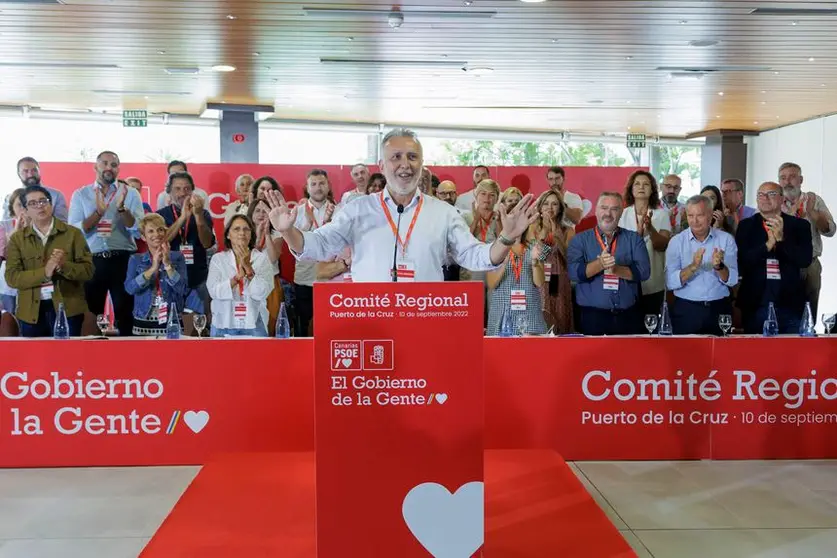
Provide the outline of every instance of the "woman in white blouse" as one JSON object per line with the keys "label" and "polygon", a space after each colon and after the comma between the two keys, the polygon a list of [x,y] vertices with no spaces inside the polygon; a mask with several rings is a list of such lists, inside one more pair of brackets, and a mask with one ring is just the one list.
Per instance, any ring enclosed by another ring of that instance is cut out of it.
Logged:
{"label": "woman in white blouse", "polygon": [[267,300],[274,287],[274,278],[273,267],[268,256],[264,252],[255,250],[256,237],[254,223],[245,215],[234,215],[225,228],[224,235],[225,251],[215,254],[211,259],[207,287],[211,297],[212,321],[211,333],[213,337],[236,336],[252,336],[263,337],[267,336],[268,313]]}
{"label": "woman in white blouse", "polygon": [[671,235],[671,226],[668,211],[661,206],[658,186],[653,176],[648,171],[638,170],[630,175],[625,187],[624,196],[626,207],[618,223],[621,228],[637,232],[644,239],[649,256],[651,267],[651,277],[641,285],[642,293],[640,304],[644,315],[650,314],[659,315],[665,295],[665,254]]}

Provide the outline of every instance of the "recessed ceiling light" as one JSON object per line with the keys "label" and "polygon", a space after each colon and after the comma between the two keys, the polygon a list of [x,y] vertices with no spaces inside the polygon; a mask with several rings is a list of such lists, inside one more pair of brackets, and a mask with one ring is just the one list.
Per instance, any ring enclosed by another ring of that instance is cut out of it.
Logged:
{"label": "recessed ceiling light", "polygon": [[766,94],[766,90],[762,90],[761,93],[762,94]]}
{"label": "recessed ceiling light", "polygon": [[753,124],[758,125],[759,123],[758,121],[754,121]]}
{"label": "recessed ceiling light", "polygon": [[815,58],[813,57],[809,57],[808,60],[810,62],[814,62],[815,60]]}
{"label": "recessed ceiling light", "polygon": [[471,0],[464,0],[463,4],[466,6],[471,6],[473,3],[473,1]]}
{"label": "recessed ceiling light", "polygon": [[631,104],[632,101],[631,100],[627,100],[626,103],[627,104]]}
{"label": "recessed ceiling light", "polygon": [[226,65],[216,65],[211,67],[211,70],[215,72],[232,72],[236,70],[236,66]]}
{"label": "recessed ceiling light", "polygon": [[627,56],[626,55],[625,60],[632,60],[633,58],[633,56]]}
{"label": "recessed ceiling light", "polygon": [[724,96],[724,92],[723,91],[719,91],[718,94],[720,96]]}
{"label": "recessed ceiling light", "polygon": [[656,117],[659,118],[662,116],[659,114],[657,114]]}
{"label": "recessed ceiling light", "polygon": [[780,75],[780,72],[778,71],[774,71],[774,75]]}
{"label": "recessed ceiling light", "polygon": [[350,42],[354,41],[354,37],[350,37],[352,36],[348,37],[347,36],[347,40]]}
{"label": "recessed ceiling light", "polygon": [[688,22],[688,20],[680,20],[678,23],[681,25],[686,25]]}
{"label": "recessed ceiling light", "polygon": [[257,57],[261,55],[261,53],[259,52],[253,52],[253,56],[256,56]]}
{"label": "recessed ceiling light", "polygon": [[779,117],[777,114],[776,119],[780,119],[780,115]]}
{"label": "recessed ceiling light", "polygon": [[720,115],[716,115],[716,119],[720,119],[722,117]]}
{"label": "recessed ceiling light", "polygon": [[761,101],[761,105],[766,105],[766,101]]}
{"label": "recessed ceiling light", "polygon": [[550,41],[554,44],[558,43],[560,39],[554,38]]}
{"label": "recessed ceiling light", "polygon": [[156,52],[160,55],[162,55],[166,54],[166,51],[164,50],[159,50]]}
{"label": "recessed ceiling light", "polygon": [[692,47],[699,48],[703,48],[715,46],[720,42],[716,40],[694,40],[687,43]]}
{"label": "recessed ceiling light", "polygon": [[794,26],[798,25],[798,21],[794,20],[792,22],[791,20],[791,25]]}
{"label": "recessed ceiling light", "polygon": [[492,74],[495,70],[493,68],[485,67],[469,67],[464,70],[470,74],[477,76],[483,76]]}
{"label": "recessed ceiling light", "polygon": [[627,129],[630,130],[631,130],[631,126],[628,126]]}
{"label": "recessed ceiling light", "polygon": [[821,87],[826,87],[826,85],[827,84],[823,83],[822,82]]}
{"label": "recessed ceiling light", "polygon": [[236,20],[237,18],[238,17],[232,14],[229,14],[225,17],[229,20]]}

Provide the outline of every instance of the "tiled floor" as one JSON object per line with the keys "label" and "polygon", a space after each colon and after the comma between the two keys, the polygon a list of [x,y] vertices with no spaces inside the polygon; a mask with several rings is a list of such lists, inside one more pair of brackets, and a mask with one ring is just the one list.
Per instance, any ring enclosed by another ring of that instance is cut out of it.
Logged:
{"label": "tiled floor", "polygon": [[642,558],[822,558],[837,556],[837,462],[826,461],[718,462],[588,462],[571,464],[576,473],[608,516]]}
{"label": "tiled floor", "polygon": [[[571,464],[583,483],[641,558],[825,558],[837,555],[837,461],[784,462],[591,462]],[[0,558],[135,558],[198,471],[193,467],[149,468],[0,470]]]}

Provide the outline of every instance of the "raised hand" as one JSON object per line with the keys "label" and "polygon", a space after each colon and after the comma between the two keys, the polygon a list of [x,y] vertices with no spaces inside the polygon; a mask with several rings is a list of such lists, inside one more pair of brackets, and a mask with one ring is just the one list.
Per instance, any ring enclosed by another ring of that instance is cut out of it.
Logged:
{"label": "raised hand", "polygon": [[171,266],[171,261],[170,246],[168,242],[162,244],[159,250],[161,254],[163,265],[167,267]]}
{"label": "raised hand", "polygon": [[64,250],[55,248],[52,252],[51,257],[56,259],[58,269],[62,267],[66,261],[66,253]]}
{"label": "raised hand", "polygon": [[291,210],[282,198],[277,192],[271,190],[266,193],[266,199],[271,209],[268,215],[269,219],[275,230],[283,233],[291,229],[296,221],[299,204]]}
{"label": "raised hand", "polygon": [[725,252],[721,249],[716,247],[713,251],[713,255],[712,259],[713,267],[717,267],[723,264]]}
{"label": "raised hand", "polygon": [[97,209],[98,215],[104,215],[107,209],[107,205],[105,202],[105,197],[100,188],[96,187],[95,190],[95,198]]}
{"label": "raised hand", "polygon": [[161,249],[158,249],[151,252],[152,262],[151,271],[156,272],[159,270],[162,259]]}
{"label": "raised hand", "polygon": [[331,221],[335,208],[335,204],[331,202],[327,202],[326,204],[325,217],[325,221],[327,222]]}
{"label": "raised hand", "polygon": [[701,247],[694,254],[692,263],[695,267],[699,268],[702,266],[705,253],[705,248]]}
{"label": "raised hand", "polygon": [[507,212],[504,206],[500,203],[499,211],[502,228],[501,234],[508,239],[517,239],[526,231],[529,226],[537,220],[537,209],[535,203],[535,197],[531,194],[526,194],[511,211]]}
{"label": "raised hand", "polygon": [[724,220],[724,216],[723,212],[719,210],[715,210],[713,213],[713,221],[712,226],[718,228],[722,226]]}
{"label": "raised hand", "polygon": [[119,187],[119,195],[117,203],[117,207],[123,207],[128,193],[128,186],[123,185]]}
{"label": "raised hand", "polygon": [[767,225],[769,229],[773,234],[774,237],[777,242],[783,240],[783,221],[781,217],[774,217],[767,220]]}
{"label": "raised hand", "polygon": [[202,197],[198,195],[193,193],[190,198],[191,204],[191,211],[196,214],[202,214],[204,207],[204,201]]}

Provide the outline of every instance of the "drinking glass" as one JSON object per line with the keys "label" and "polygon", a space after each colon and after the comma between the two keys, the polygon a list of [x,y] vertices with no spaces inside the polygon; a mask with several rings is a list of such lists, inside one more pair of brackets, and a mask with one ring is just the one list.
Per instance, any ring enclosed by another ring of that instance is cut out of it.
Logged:
{"label": "drinking glass", "polygon": [[108,316],[104,314],[99,314],[101,315],[97,315],[96,320],[97,325],[101,332],[102,337],[105,338],[106,336],[106,332],[110,325]]}
{"label": "drinking glass", "polygon": [[718,320],[719,327],[722,331],[724,336],[728,336],[727,335],[729,331],[732,327],[732,316],[729,314],[720,314]]}
{"label": "drinking glass", "polygon": [[528,328],[528,321],[525,312],[522,312],[517,315],[515,323],[518,336],[525,336],[527,332]]}
{"label": "drinking glass", "polygon": [[645,316],[644,321],[645,327],[650,336],[653,332],[656,328],[658,324],[658,316],[654,314],[649,314]]}
{"label": "drinking glass", "polygon": [[826,332],[826,334],[830,334],[831,330],[837,322],[837,314],[833,314],[829,315],[827,314],[823,314],[822,319]]}
{"label": "drinking glass", "polygon": [[201,338],[203,329],[205,329],[207,320],[206,315],[202,314],[195,314],[193,318],[193,323],[196,330],[199,338]]}

